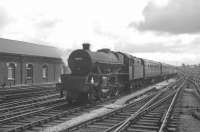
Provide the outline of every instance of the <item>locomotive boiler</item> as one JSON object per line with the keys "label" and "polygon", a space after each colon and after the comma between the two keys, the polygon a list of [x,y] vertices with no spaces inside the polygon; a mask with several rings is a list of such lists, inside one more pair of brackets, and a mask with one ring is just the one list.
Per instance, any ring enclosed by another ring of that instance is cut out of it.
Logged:
{"label": "locomotive boiler", "polygon": [[119,81],[120,76],[119,74],[124,63],[123,60],[123,55],[119,53],[111,51],[108,49],[103,49],[99,50],[96,52],[91,51],[90,49],[90,45],[86,43],[83,44],[83,49],[79,49],[72,52],[69,57],[68,59],[68,63],[69,67],[71,70],[71,74],[67,74],[61,75],[61,80],[63,84],[63,88],[64,94],[68,101],[77,100],[83,100],[81,101],[90,100],[95,100],[103,98],[106,98],[115,95],[115,96],[119,94],[123,86],[123,83],[120,83],[120,79]]}

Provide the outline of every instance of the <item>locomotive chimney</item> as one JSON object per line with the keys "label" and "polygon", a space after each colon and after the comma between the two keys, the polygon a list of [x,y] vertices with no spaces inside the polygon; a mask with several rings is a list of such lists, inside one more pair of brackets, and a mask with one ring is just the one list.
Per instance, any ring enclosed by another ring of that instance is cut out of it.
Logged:
{"label": "locomotive chimney", "polygon": [[82,46],[83,46],[83,50],[90,50],[90,44],[88,43],[83,43]]}

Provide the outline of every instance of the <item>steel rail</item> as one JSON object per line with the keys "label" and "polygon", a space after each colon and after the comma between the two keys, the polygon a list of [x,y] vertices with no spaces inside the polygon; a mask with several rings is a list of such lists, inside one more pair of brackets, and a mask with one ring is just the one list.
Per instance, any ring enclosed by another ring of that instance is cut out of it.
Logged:
{"label": "steel rail", "polygon": [[[82,106],[74,107],[70,106],[70,109],[64,109],[60,111],[56,112],[55,111],[52,115],[50,110],[45,110],[44,108],[44,111],[48,111],[48,113],[43,113],[43,111],[39,111],[36,113],[30,113],[30,117],[32,114],[34,119],[34,115],[38,113],[39,114],[38,117],[40,116],[42,117],[35,120],[35,118],[32,122],[31,118],[32,118],[31,116],[30,121],[26,122],[21,122],[22,123],[21,125],[14,128],[9,128],[8,132],[9,131],[19,131],[26,130],[30,128],[34,128],[36,126],[41,126],[55,120],[59,120],[59,118],[72,118],[69,116],[73,115],[75,117],[77,114],[88,111],[90,109],[96,109],[96,107],[101,107],[102,102],[103,103],[106,103],[114,100],[119,97],[114,97],[116,98],[107,99],[103,101],[97,102],[94,104],[87,104]],[[13,122],[16,123],[20,123],[20,120],[19,121],[16,119],[17,122]],[[26,118],[22,118],[22,120],[25,119],[26,121]],[[21,117],[18,118],[21,119]],[[29,116],[29,113],[28,114]],[[11,120],[12,122],[12,119]]]}
{"label": "steel rail", "polygon": [[138,115],[136,114],[140,114],[138,113],[140,112],[145,108],[148,106],[160,96],[164,91],[165,90],[161,91],[160,90],[159,94],[156,95],[146,103],[139,109],[134,113],[135,114],[130,115],[130,117],[126,119],[126,120],[121,122],[110,128],[104,131],[105,132],[109,132],[114,130],[118,128],[117,127],[128,124],[129,120],[134,117]]}
{"label": "steel rail", "polygon": [[80,128],[83,126],[85,126],[92,123],[100,121],[112,116],[117,115],[117,113],[121,113],[123,111],[128,109],[129,108],[134,108],[138,109],[143,106],[141,106],[138,108],[136,108],[140,105],[143,105],[143,102],[145,105],[145,101],[147,101],[155,96],[155,93],[152,93],[147,96],[143,96],[145,97],[140,99],[141,100],[137,100],[134,102],[130,102],[132,103],[128,104],[121,108],[119,108],[108,113],[102,116],[93,118],[93,119],[88,120],[75,125],[76,126],[71,126],[65,130],[67,131],[67,132],[79,129]]}
{"label": "steel rail", "polygon": [[47,108],[41,109],[27,113],[26,113],[12,117],[1,120],[0,121],[1,125],[3,123],[11,122],[10,121],[16,120],[20,118],[22,118],[26,116],[30,116],[35,114],[47,111],[60,107],[61,107],[68,104],[69,103],[63,102],[59,104],[57,104],[55,105]]}
{"label": "steel rail", "polygon": [[11,112],[9,111],[20,109],[20,108],[25,109],[36,106],[41,106],[41,105],[50,103],[56,101],[64,100],[64,98],[51,98],[53,99],[49,98],[44,98],[42,99],[38,99],[40,100],[30,103],[32,102],[21,104],[22,105],[18,105],[10,107],[6,107],[0,108],[0,113],[5,112],[3,111]]}
{"label": "steel rail", "polygon": [[[20,106],[20,109],[17,109],[18,107],[15,108],[16,110],[6,112],[1,114],[0,117],[0,122],[4,117],[4,119],[15,116],[20,116],[18,115],[23,114],[31,112],[35,110],[37,110],[43,108],[45,106],[54,104],[58,103],[62,101],[66,101],[62,98],[58,99],[60,98],[57,99],[47,100],[40,102],[34,103],[29,105],[28,103],[28,105]],[[24,108],[21,108],[22,107]]]}
{"label": "steel rail", "polygon": [[[79,131],[79,129],[81,129],[80,131],[91,131],[91,129],[101,129],[102,132],[104,128],[104,132],[108,131],[112,131],[114,128],[118,127],[122,123],[120,118],[124,118],[122,120],[127,119],[127,118],[130,114],[134,113],[143,106],[147,102],[152,98],[158,94],[157,90],[155,91],[151,91],[157,93],[153,95],[153,96],[144,102],[143,103],[135,104],[135,107],[125,107],[118,109],[112,111],[104,115],[97,117],[88,120],[77,124],[73,126],[71,126],[65,129],[67,131]],[[160,91],[164,89],[170,89],[170,91],[164,92],[165,94],[165,96],[176,88],[178,87],[176,86],[180,85],[179,83],[181,82],[182,78],[178,79],[177,80],[177,81],[166,86],[164,86],[160,89],[158,90]],[[133,103],[132,101],[128,101],[130,104],[126,104],[127,106]],[[120,117],[120,115],[123,113],[124,116],[122,117]],[[113,124],[112,122],[113,119]],[[140,105],[141,104],[143,105]],[[118,115],[119,114],[119,117]],[[103,125],[104,124],[106,125]]]}
{"label": "steel rail", "polygon": [[114,130],[114,132],[121,132],[127,128],[125,127],[127,127],[132,123],[136,121],[136,120],[140,118],[140,116],[141,116],[147,112],[150,111],[158,106],[162,103],[166,101],[171,97],[174,95],[175,96],[181,86],[179,86],[179,88],[175,91],[174,91],[169,95],[168,96],[163,98],[160,100],[159,100],[150,106],[142,110],[138,111],[130,117]]}
{"label": "steel rail", "polygon": [[58,113],[54,115],[49,116],[41,119],[35,120],[31,122],[24,124],[19,127],[12,129],[16,131],[17,130],[21,130],[19,131],[26,129],[31,128],[29,127],[33,127],[39,125],[41,126],[45,123],[47,123],[53,120],[58,119],[64,117],[68,115],[69,117],[72,113],[73,114],[77,112],[80,112],[82,109],[83,111],[85,106],[82,107],[77,107],[67,110],[69,111],[64,111],[60,113]]}
{"label": "steel rail", "polygon": [[175,105],[176,101],[178,97],[181,92],[182,89],[184,85],[184,82],[178,89],[174,97],[173,98],[171,103],[164,117],[160,128],[158,132],[164,132],[166,129],[167,125],[169,121],[169,119],[171,116],[172,111]]}
{"label": "steel rail", "polygon": [[113,132],[121,132],[127,128],[130,124],[134,122],[138,119],[141,117],[139,116],[141,116],[147,112],[148,112],[160,105],[162,103],[166,101],[176,93],[174,92],[171,93],[171,94],[164,98],[163,98],[150,106],[141,111],[136,112],[135,114],[128,118],[128,120],[124,121],[124,123],[116,128]]}
{"label": "steel rail", "polygon": [[20,99],[15,101],[3,103],[1,103],[0,110],[1,112],[1,109],[5,108],[9,108],[10,107],[22,105],[26,104],[40,101],[49,99],[53,98],[57,98],[60,97],[60,94],[56,93],[57,94],[43,95],[37,97],[25,99]]}

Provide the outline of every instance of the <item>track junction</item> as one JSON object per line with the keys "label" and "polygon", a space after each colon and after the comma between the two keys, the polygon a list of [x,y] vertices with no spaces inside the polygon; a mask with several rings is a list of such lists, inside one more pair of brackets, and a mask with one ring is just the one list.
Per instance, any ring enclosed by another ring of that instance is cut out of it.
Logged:
{"label": "track junction", "polygon": [[[177,81],[165,81],[164,85],[159,84],[150,86],[134,93],[110,99],[99,101],[92,104],[68,104],[65,99],[60,97],[60,94],[54,86],[44,86],[42,87],[44,91],[40,92],[41,87],[31,88],[29,92],[26,88],[22,88],[23,94],[28,96],[20,96],[24,98],[15,99],[22,94],[19,92],[12,92],[17,96],[9,99],[7,95],[7,100],[1,101],[0,112],[0,131],[4,132],[11,131],[9,132],[25,131],[29,132],[44,131],[51,131],[96,132],[125,132],[123,131],[132,132],[153,132],[178,131],[183,132],[200,130],[197,126],[192,128],[192,124],[200,122],[200,107],[199,103],[200,99],[200,81],[197,72],[191,69],[186,72],[175,79]],[[187,118],[191,119],[191,126],[187,126],[186,122]],[[13,93],[9,90],[10,95]],[[29,94],[32,92],[37,94]]]}

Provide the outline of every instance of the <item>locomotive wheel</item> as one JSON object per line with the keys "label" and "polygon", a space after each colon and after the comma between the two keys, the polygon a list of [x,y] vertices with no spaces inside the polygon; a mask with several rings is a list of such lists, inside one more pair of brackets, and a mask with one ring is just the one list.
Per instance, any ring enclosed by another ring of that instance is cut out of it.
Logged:
{"label": "locomotive wheel", "polygon": [[64,91],[62,93],[65,99],[68,100],[68,92]]}
{"label": "locomotive wheel", "polygon": [[67,99],[68,104],[73,104],[73,101],[69,99]]}
{"label": "locomotive wheel", "polygon": [[92,103],[92,102],[96,102],[94,101],[98,100],[98,96],[94,89],[91,88],[87,94],[87,100]]}
{"label": "locomotive wheel", "polygon": [[120,92],[118,88],[114,88],[112,92],[112,96],[119,96]]}
{"label": "locomotive wheel", "polygon": [[120,92],[119,89],[116,88],[115,96],[119,96]]}
{"label": "locomotive wheel", "polygon": [[88,101],[92,103],[93,102],[95,102],[96,98],[94,95],[95,94],[89,93],[88,93],[87,97]]}
{"label": "locomotive wheel", "polygon": [[73,101],[71,97],[70,99],[69,92],[64,91],[65,99],[67,100],[68,104],[73,104]]}
{"label": "locomotive wheel", "polygon": [[78,102],[81,103],[87,103],[88,102],[87,93],[81,93],[83,94],[79,95]]}

